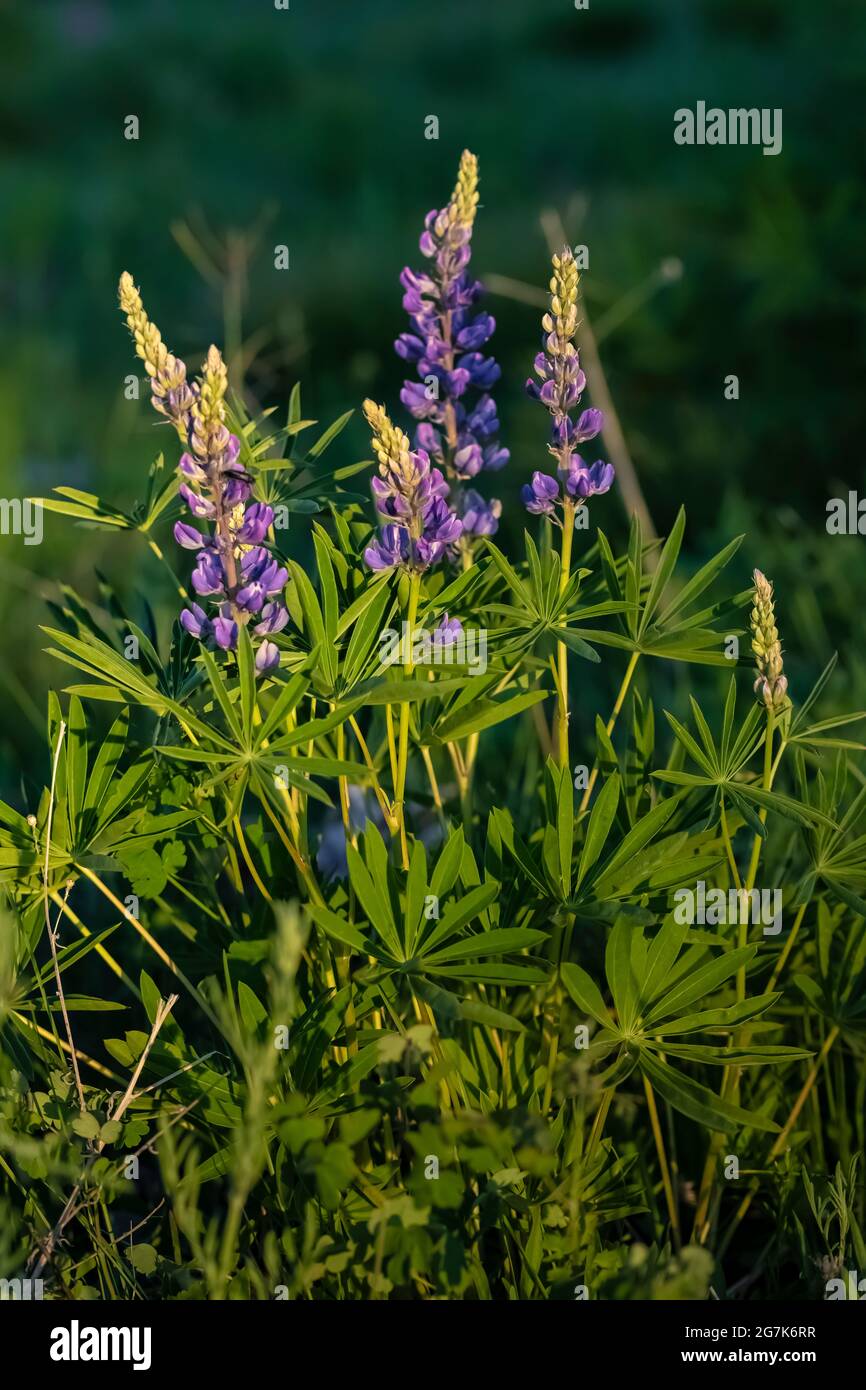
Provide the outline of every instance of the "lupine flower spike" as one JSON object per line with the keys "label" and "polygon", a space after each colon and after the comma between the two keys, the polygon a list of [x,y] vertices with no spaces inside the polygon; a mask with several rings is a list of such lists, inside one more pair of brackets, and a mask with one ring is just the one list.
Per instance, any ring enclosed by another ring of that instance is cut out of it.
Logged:
{"label": "lupine flower spike", "polygon": [[783,672],[782,648],[776,623],[773,585],[759,569],[754,571],[754,604],[751,615],[752,643],[758,674],[753,688],[769,711],[780,713],[791,704],[787,694],[788,682]]}
{"label": "lupine flower spike", "polygon": [[175,524],[174,536],[180,547],[198,552],[191,583],[197,595],[217,605],[212,614],[195,602],[180,614],[181,625],[192,636],[212,647],[236,651],[240,627],[247,627],[256,650],[255,663],[259,675],[279,665],[279,650],[269,638],[285,627],[289,614],[279,598],[287,581],[287,570],[275,561],[263,543],[273,522],[273,510],[265,504],[251,501],[251,479],[239,463],[240,441],[226,427],[227,370],[218,349],[211,345],[198,380],[189,385],[185,363],[167,351],[157,327],[148,319],[140,296],[128,273],[121,275],[119,297],[139,355],[151,379],[153,407],[171,421],[185,447],[179,463],[179,493],[194,519],[211,524],[211,534],[183,521]]}
{"label": "lupine flower spike", "polygon": [[148,319],[139,293],[129,273],[125,272],[120,276],[119,291],[120,305],[135,343],[135,349],[151,379],[152,403],[155,409],[169,419],[177,430],[182,442],[186,443],[195,388],[187,384],[185,363],[168,352],[157,327]]}
{"label": "lupine flower spike", "polygon": [[561,506],[565,515],[573,516],[589,497],[607,492],[615,479],[613,466],[600,460],[590,466],[575,450],[577,446],[596,438],[603,426],[603,412],[592,408],[582,411],[575,421],[572,417],[579,405],[586,383],[574,342],[577,326],[578,269],[571,249],[567,247],[552,258],[553,274],[550,282],[551,304],[542,321],[544,332],[542,351],[536,356],[534,366],[538,381],[531,378],[526,383],[527,392],[546,406],[552,417],[551,436],[548,450],[557,463],[557,477],[536,470],[522,490],[523,502],[530,513],[547,516],[558,523],[556,508]]}
{"label": "lupine flower spike", "polygon": [[[557,477],[535,470],[531,482],[522,488],[522,498],[529,513],[546,516],[563,529],[559,596],[563,596],[570,581],[572,541],[578,513],[590,496],[608,491],[613,481],[614,467],[601,461],[589,466],[574,448],[594,438],[604,425],[601,410],[585,409],[575,421],[572,417],[578,406],[586,383],[574,341],[577,330],[578,269],[570,247],[552,257],[553,273],[550,282],[550,309],[542,318],[543,331],[542,349],[535,358],[534,369],[541,384],[530,378],[525,385],[528,393],[547,407],[553,419],[548,450],[557,463]],[[557,744],[560,767],[568,767],[568,653],[564,642],[557,643]],[[562,520],[556,515],[561,507]]]}
{"label": "lupine flower spike", "polygon": [[468,272],[473,225],[478,204],[478,169],[476,156],[464,150],[455,188],[447,206],[428,214],[419,246],[431,265],[425,271],[402,270],[403,304],[410,317],[410,331],[400,335],[394,347],[400,357],[415,364],[419,381],[405,381],[400,400],[419,422],[414,442],[447,477],[451,500],[463,523],[463,537],[495,534],[502,506],[496,499],[488,503],[474,490],[464,490],[464,484],[485,471],[499,471],[509,460],[509,451],[498,444],[499,422],[490,389],[502,373],[496,361],[479,351],[494,333],[495,321],[488,313],[472,313],[483,288]]}
{"label": "lupine flower spike", "polygon": [[373,478],[372,487],[378,511],[389,522],[380,530],[380,537],[365,550],[365,561],[372,570],[382,570],[400,565],[408,572],[419,574],[438,561],[461,536],[464,527],[445,500],[448,490],[442,471],[431,464],[428,454],[423,449],[411,450],[408,437],[392,423],[383,407],[367,399],[362,407],[373,434],[373,448],[379,464],[378,477]]}

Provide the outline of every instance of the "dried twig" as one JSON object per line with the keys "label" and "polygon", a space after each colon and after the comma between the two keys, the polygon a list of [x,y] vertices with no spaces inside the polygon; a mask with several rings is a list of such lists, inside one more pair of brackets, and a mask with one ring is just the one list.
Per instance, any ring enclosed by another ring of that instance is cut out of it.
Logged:
{"label": "dried twig", "polygon": [[[52,1257],[60,1236],[81,1206],[79,1199],[88,1170],[105,1147],[104,1141],[100,1140],[93,1149],[83,1174],[71,1193],[57,1222],[42,1245],[33,1277],[39,1278],[45,1266]],[[148,1040],[122,1098],[112,1117],[118,1121],[134,1098],[135,1086],[159,1032],[179,996],[175,994],[160,1002]]]}

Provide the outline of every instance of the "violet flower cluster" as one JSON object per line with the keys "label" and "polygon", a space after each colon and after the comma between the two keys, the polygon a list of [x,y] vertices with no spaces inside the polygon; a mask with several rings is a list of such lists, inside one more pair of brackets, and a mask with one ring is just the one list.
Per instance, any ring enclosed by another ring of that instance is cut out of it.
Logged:
{"label": "violet flower cluster", "polygon": [[468,272],[473,224],[478,202],[477,159],[468,151],[464,151],[454,192],[446,208],[429,212],[419,246],[431,266],[419,273],[406,266],[400,276],[404,291],[403,305],[410,317],[410,329],[397,339],[394,347],[400,357],[415,364],[419,381],[405,381],[400,400],[419,423],[414,442],[450,480],[452,498],[462,520],[464,536],[495,534],[502,503],[485,501],[477,491],[463,487],[483,471],[499,471],[509,460],[509,451],[498,443],[499,420],[490,389],[502,374],[496,361],[481,351],[495,330],[495,319],[485,312],[473,312],[483,288]]}
{"label": "violet flower cluster", "polygon": [[551,308],[541,321],[544,331],[543,346],[534,363],[538,382],[530,378],[526,384],[527,392],[546,406],[552,417],[551,437],[548,449],[557,462],[557,477],[536,470],[530,483],[522,488],[522,497],[528,512],[554,518],[557,505],[576,512],[591,496],[607,492],[614,479],[614,466],[600,460],[590,466],[575,450],[577,446],[595,438],[603,427],[603,413],[595,408],[586,409],[573,419],[586,384],[576,346],[578,269],[571,249],[566,247],[559,256],[553,255],[553,275],[550,282]]}
{"label": "violet flower cluster", "polygon": [[372,487],[378,512],[386,521],[377,538],[365,551],[364,558],[371,569],[379,571],[400,565],[409,572],[421,573],[438,561],[463,534],[463,524],[447,503],[448,487],[441,470],[431,464],[428,454],[423,449],[411,450],[407,436],[391,422],[383,407],[368,399],[362,408],[373,433],[373,447],[379,463],[379,475],[372,480]]}
{"label": "violet flower cluster", "polygon": [[167,351],[156,326],[149,321],[131,277],[125,272],[120,281],[120,303],[151,381],[153,406],[173,424],[185,448],[179,466],[182,479],[178,489],[193,518],[212,528],[206,532],[187,522],[177,522],[173,532],[179,546],[198,553],[190,582],[196,594],[216,606],[211,613],[194,601],[180,613],[180,623],[189,634],[212,647],[236,652],[241,626],[247,627],[255,648],[255,667],[260,675],[279,665],[279,649],[269,639],[286,625],[289,615],[280,597],[289,576],[263,543],[274,520],[272,507],[252,500],[251,478],[239,463],[240,440],[225,425],[226,368],[218,349],[211,345],[199,380],[188,384],[185,365]]}

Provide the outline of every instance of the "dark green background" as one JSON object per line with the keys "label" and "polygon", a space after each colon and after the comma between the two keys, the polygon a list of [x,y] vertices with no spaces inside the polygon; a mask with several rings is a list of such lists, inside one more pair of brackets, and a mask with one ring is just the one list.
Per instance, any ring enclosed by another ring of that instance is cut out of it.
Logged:
{"label": "dark green background", "polygon": [[[211,339],[237,350],[233,300],[192,263],[177,240],[178,223],[207,228],[247,271],[233,282],[243,286],[241,336],[258,347],[246,384],[258,404],[283,404],[295,379],[304,380],[304,413],[325,421],[372,393],[399,414],[400,367],[390,343],[403,326],[398,270],[415,262],[423,213],[447,199],[464,145],[479,155],[483,207],[475,227],[475,269],[541,287],[547,278],[540,210],[558,206],[572,240],[590,246],[585,304],[597,325],[672,256],[682,261],[682,277],[638,304],[602,342],[604,366],[655,523],[666,531],[681,500],[689,510],[688,555],[694,563],[738,529],[749,532],[731,587],[744,587],[754,563],[775,577],[794,696],[838,644],[846,657],[836,699],[866,699],[866,665],[858,652],[866,591],[865,540],[826,536],[825,500],[862,483],[862,405],[866,364],[864,277],[866,8],[859,0],[597,0],[581,12],[568,0],[361,0],[293,0],[287,13],[265,0],[179,0],[138,4],[65,1],[4,9],[0,22],[0,297],[0,497],[82,486],[126,506],[141,492],[143,472],[162,443],[147,406],[123,400],[123,377],[136,369],[115,297],[119,271],[130,269],[169,344],[195,367]],[[20,802],[22,775],[40,777],[45,688],[65,675],[42,651],[37,626],[62,582],[96,599],[95,563],[129,596],[142,587],[169,623],[171,588],[137,538],[86,532],[48,514],[41,548],[0,536],[0,766],[3,793]],[[494,349],[504,371],[496,392],[512,464],[495,482],[507,505],[506,541],[518,537],[526,516],[514,499],[533,468],[544,466],[547,419],[521,392],[538,340],[538,309],[497,296]],[[784,150],[774,159],[755,148],[682,148],[673,143],[673,111],[696,104],[783,108]],[[369,452],[360,420],[335,445],[347,463]],[[594,521],[621,533],[623,509],[613,496],[595,504]],[[291,270],[273,270],[274,244],[290,246]],[[723,379],[738,374],[740,401],[724,401]],[[140,140],[123,139],[126,115],[140,117]],[[439,141],[423,138],[426,115],[439,116]],[[260,231],[244,263],[242,232]]]}

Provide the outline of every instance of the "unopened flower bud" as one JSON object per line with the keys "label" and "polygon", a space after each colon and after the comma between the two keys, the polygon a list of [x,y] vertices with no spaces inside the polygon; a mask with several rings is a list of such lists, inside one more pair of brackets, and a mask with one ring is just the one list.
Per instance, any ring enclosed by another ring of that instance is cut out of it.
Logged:
{"label": "unopened flower bud", "polygon": [[788,682],[783,673],[782,648],[776,623],[773,585],[759,569],[754,571],[754,604],[751,615],[752,649],[755,656],[758,673],[754,688],[767,708],[776,712],[784,710],[790,702],[787,694]]}

